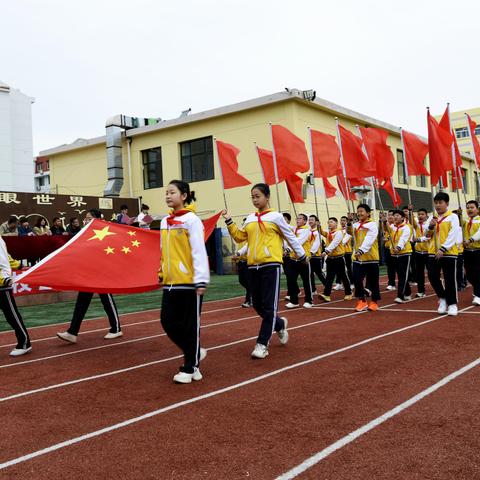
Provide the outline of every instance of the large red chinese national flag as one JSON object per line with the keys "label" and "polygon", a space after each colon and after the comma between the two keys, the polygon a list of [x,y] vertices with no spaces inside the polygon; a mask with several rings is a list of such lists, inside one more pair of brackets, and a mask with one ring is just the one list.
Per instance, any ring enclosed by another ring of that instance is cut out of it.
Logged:
{"label": "large red chinese national flag", "polygon": [[272,125],[272,135],[279,177],[285,179],[293,174],[300,172],[306,172],[310,169],[310,164],[305,145],[303,141],[286,128],[280,125]]}
{"label": "large red chinese national flag", "polygon": [[219,162],[221,167],[221,173],[223,177],[223,183],[224,189],[229,189],[249,185],[251,182],[247,179],[238,173],[238,162],[237,157],[240,152],[238,148],[233,145],[217,140],[216,141]]}
{"label": "large red chinese national flag", "polygon": [[476,122],[472,120],[470,116],[467,113],[466,115],[469,125],[470,134],[474,152],[475,160],[477,167],[480,167],[480,145],[478,139],[476,138],[475,131],[477,126]]}
{"label": "large red chinese national flag", "polygon": [[334,136],[311,129],[313,165],[313,173],[316,178],[324,178],[324,179],[335,176],[342,173],[340,158],[340,152]]}
{"label": "large red chinese national flag", "polygon": [[424,161],[429,150],[428,143],[425,142],[417,136],[402,129],[402,133],[404,148],[404,155],[409,175],[415,176],[420,175],[430,175],[424,165]]}
{"label": "large red chinese national flag", "polygon": [[429,111],[427,112],[428,136],[431,181],[432,185],[437,185],[440,178],[453,169],[452,152],[452,146],[453,138],[449,128],[448,113],[448,107],[441,120],[440,124],[431,116]]}
{"label": "large red chinese national flag", "polygon": [[375,165],[369,162],[362,149],[362,139],[340,125],[339,128],[341,143],[341,148],[347,179],[358,178],[365,178],[373,176],[376,174]]}
{"label": "large red chinese national flag", "polygon": [[[46,286],[59,290],[122,294],[148,291],[158,288],[158,272],[160,265],[160,232],[127,226],[95,219],[84,228],[65,245],[51,254],[19,277],[15,281],[29,284]],[[205,241],[212,232],[219,217],[220,213],[204,221],[205,231]]]}
{"label": "large red chinese national flag", "polygon": [[379,179],[389,178],[393,175],[394,167],[394,157],[390,148],[387,144],[388,132],[378,128],[372,128],[359,127],[364,145],[367,152],[369,162],[372,168],[375,167],[375,176]]}

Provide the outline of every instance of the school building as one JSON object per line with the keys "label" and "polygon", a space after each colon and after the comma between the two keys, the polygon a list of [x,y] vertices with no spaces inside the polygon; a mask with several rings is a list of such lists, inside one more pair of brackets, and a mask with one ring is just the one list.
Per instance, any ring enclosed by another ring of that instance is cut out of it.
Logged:
{"label": "school building", "polygon": [[[107,121],[106,135],[90,139],[80,139],[71,144],[59,146],[40,152],[41,157],[49,162],[50,189],[53,193],[104,196],[139,197],[150,206],[152,214],[165,214],[164,189],[171,179],[180,178],[189,182],[197,197],[197,206],[200,216],[206,217],[223,208],[223,190],[218,165],[214,158],[213,137],[239,147],[239,172],[254,183],[262,181],[262,175],[254,144],[264,148],[272,149],[269,122],[282,125],[307,142],[307,126],[336,136],[335,116],[348,129],[355,131],[355,126],[378,127],[389,132],[388,143],[395,157],[394,183],[404,203],[407,203],[407,181],[411,190],[413,203],[417,207],[432,207],[429,177],[406,178],[399,127],[315,97],[314,92],[290,89],[285,91],[198,113],[183,112],[179,118],[168,120],[131,118],[120,115]],[[226,198],[233,217],[239,221],[252,210],[248,186],[226,191]],[[462,156],[465,187],[467,198],[479,197],[478,184],[472,156],[464,151]],[[306,185],[307,174],[302,174],[305,179],[305,204],[296,204],[297,212],[315,213],[315,201],[312,187]],[[327,200],[330,215],[340,216],[346,213],[345,201],[340,197]],[[284,183],[280,187],[280,208],[293,214],[293,210]],[[325,199],[321,196],[318,200],[321,220],[326,221]],[[388,196],[381,191],[382,202],[386,208],[392,206]],[[276,194],[272,189],[272,207],[278,208]],[[452,206],[456,208],[456,193],[452,198]],[[455,115],[452,122],[457,129]]]}

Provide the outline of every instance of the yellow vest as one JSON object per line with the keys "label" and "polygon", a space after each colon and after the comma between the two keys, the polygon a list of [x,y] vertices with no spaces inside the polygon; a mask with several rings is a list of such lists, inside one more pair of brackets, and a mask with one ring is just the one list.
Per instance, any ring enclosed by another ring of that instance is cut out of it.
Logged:
{"label": "yellow vest", "polygon": [[[375,224],[371,221],[363,223],[359,222],[353,226],[353,237],[355,246],[355,250],[359,250],[364,242],[366,236],[369,229],[366,225]],[[374,263],[379,261],[378,235],[369,251],[365,253],[358,256],[353,255],[353,260],[360,263]]]}
{"label": "yellow vest", "polygon": [[[294,233],[297,238],[299,238],[304,232],[304,230],[309,230],[309,236],[307,240],[302,244],[304,250],[307,257],[310,257],[310,253],[311,245],[313,244],[313,240],[311,239],[312,235],[310,233],[310,227],[307,225],[302,225],[304,226],[294,228]],[[289,256],[293,259],[298,259],[298,257],[294,251],[293,250]]]}
{"label": "yellow vest", "polygon": [[[437,224],[433,230],[433,234],[429,242],[428,249],[429,255],[435,255],[439,249],[443,246],[447,239],[452,228],[452,219],[454,215],[451,211],[447,211],[442,217],[437,217]],[[451,246],[444,251],[445,256],[458,256],[458,248],[455,237],[455,240]]]}
{"label": "yellow vest", "polygon": [[[426,221],[421,224],[417,221],[415,229],[415,232],[416,238],[425,237],[427,236],[428,230],[427,222]],[[428,242],[421,242],[415,244],[415,251],[418,253],[428,253]]]}
{"label": "yellow vest", "polygon": [[[354,252],[353,251],[352,242],[352,238],[350,238],[344,245],[344,250],[346,254]],[[347,235],[346,229],[342,229],[344,236]]]}
{"label": "yellow vest", "polygon": [[[412,229],[409,223],[403,222],[397,229],[397,226],[393,224],[388,227],[389,229],[391,242],[390,250],[392,255],[400,255],[411,254],[412,252],[411,240],[412,236]],[[407,228],[410,230],[409,237],[404,246],[399,252],[395,250],[400,240],[402,233],[403,228]]]}
{"label": "yellow vest", "polygon": [[[333,257],[343,256],[345,252],[345,247],[342,242],[341,240],[338,245],[332,252],[328,254],[328,256]],[[341,231],[341,229],[337,229],[332,231],[330,230],[327,232],[325,237],[326,239],[326,247],[328,248],[331,243],[332,242],[336,232]],[[343,233],[342,235],[342,241],[343,239]]]}
{"label": "yellow vest", "polygon": [[[463,220],[462,225],[463,235],[464,241],[468,242],[471,237],[479,231],[480,225],[480,216],[477,216],[468,220]],[[470,242],[466,248],[466,250],[476,250],[480,249],[480,241]]]}

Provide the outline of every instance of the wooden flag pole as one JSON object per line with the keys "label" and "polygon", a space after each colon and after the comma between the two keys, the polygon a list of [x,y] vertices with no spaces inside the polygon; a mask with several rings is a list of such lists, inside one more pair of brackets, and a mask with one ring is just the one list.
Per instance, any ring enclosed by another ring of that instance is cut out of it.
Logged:
{"label": "wooden flag pole", "polygon": [[[346,170],[343,155],[342,145],[339,127],[339,121],[338,117],[335,117],[336,126],[337,140],[339,147],[341,164],[342,168],[343,176],[345,181],[346,195],[347,205],[347,209],[350,210],[349,203],[348,205],[348,200],[350,200],[350,185],[347,179],[346,174]],[[354,205],[352,200],[351,203],[351,212],[354,213]]]}
{"label": "wooden flag pole", "polygon": [[472,132],[470,126],[469,118],[467,114],[466,112],[465,115],[467,122],[467,127],[471,140],[472,151],[474,159],[475,167],[477,178],[477,191],[479,195],[475,195],[477,198],[480,194],[480,176],[479,171],[478,164],[480,160],[476,155],[475,148],[472,135],[475,135],[475,132]]}
{"label": "wooden flag pole", "polygon": [[[311,132],[311,128],[307,126],[308,134],[308,142],[310,153],[310,157],[311,161],[310,163],[312,174],[312,178],[314,194],[314,197],[316,213],[317,218],[319,218],[319,212],[316,187],[315,175],[314,166],[313,149]],[[325,194],[325,200],[327,211],[328,213],[327,199]]]}
{"label": "wooden flag pole", "polygon": [[[455,175],[457,197],[458,203],[458,208],[461,208],[460,201],[459,185],[458,174],[458,169],[456,163],[455,140],[454,136],[452,140],[451,150],[453,167],[452,172],[452,181],[453,179],[453,175]],[[449,107],[450,103],[447,103],[447,109],[448,113],[449,125],[450,132],[452,136],[455,135],[455,134],[452,129],[450,113],[450,109]]]}
{"label": "wooden flag pole", "polygon": [[269,122],[270,133],[271,137],[272,145],[272,153],[273,159],[274,169],[276,188],[276,192],[278,207],[278,211],[281,212],[280,198],[279,193],[279,179],[277,166],[277,162],[275,148],[273,140],[273,135],[272,122]]}
{"label": "wooden flag pole", "polygon": [[[404,129],[400,128],[401,138],[401,144],[403,153],[403,157],[405,173],[407,185],[408,199],[408,204],[411,205],[412,203],[411,196],[411,192],[409,182],[409,178],[408,165],[405,147],[404,144],[403,130]],[[392,188],[394,188],[393,185],[392,183]]]}
{"label": "wooden flag pole", "polygon": [[[373,218],[375,222],[376,220],[376,205],[375,194],[374,177],[370,177],[370,182],[372,190],[372,196]],[[355,125],[355,126],[358,133],[362,141],[362,150],[367,159],[367,160],[370,164],[370,161],[366,147],[364,143],[363,137],[360,129],[358,124]]]}

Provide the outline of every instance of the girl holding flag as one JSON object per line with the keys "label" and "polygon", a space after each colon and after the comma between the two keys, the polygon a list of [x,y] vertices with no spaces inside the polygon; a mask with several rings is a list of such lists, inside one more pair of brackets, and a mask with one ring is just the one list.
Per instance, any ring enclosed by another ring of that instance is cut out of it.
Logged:
{"label": "girl holding flag", "polygon": [[200,315],[202,299],[210,279],[210,274],[207,254],[204,241],[204,228],[201,220],[195,214],[194,197],[187,182],[173,179],[166,188],[166,204],[171,208],[170,215],[162,219],[160,227],[161,233],[161,265],[159,276],[163,286],[163,292],[161,314],[161,323],[168,336],[184,353],[184,362],[179,371],[173,378],[174,382],[184,384],[203,379],[198,363],[206,356],[206,350],[200,348]]}
{"label": "girl holding flag", "polygon": [[264,359],[268,354],[268,348],[273,332],[277,332],[281,344],[285,345],[289,338],[287,330],[288,323],[286,318],[282,318],[277,315],[280,287],[280,279],[283,249],[283,239],[286,239],[288,243],[300,261],[306,261],[305,252],[280,212],[276,212],[269,208],[270,190],[268,185],[261,183],[255,185],[251,190],[252,203],[258,211],[247,216],[245,221],[241,228],[237,227],[225,209],[223,213],[228,229],[233,239],[238,243],[247,241],[247,261],[253,306],[262,319],[260,330],[255,347],[251,354],[252,358]]}

